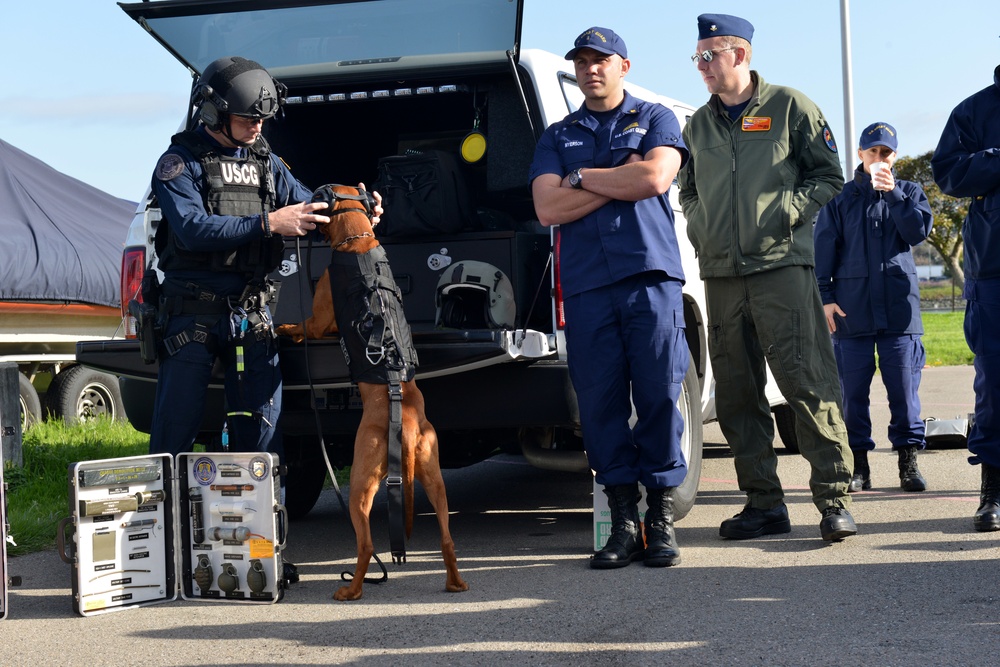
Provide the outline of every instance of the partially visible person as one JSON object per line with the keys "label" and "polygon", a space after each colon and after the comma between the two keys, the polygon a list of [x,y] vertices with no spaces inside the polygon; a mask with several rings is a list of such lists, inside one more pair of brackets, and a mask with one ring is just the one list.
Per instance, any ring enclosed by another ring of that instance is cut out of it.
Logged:
{"label": "partially visible person", "polygon": [[917,452],[926,446],[918,389],[926,356],[922,341],[923,328],[920,312],[919,286],[911,247],[921,244],[932,230],[933,218],[928,200],[919,183],[896,179],[892,169],[897,159],[898,135],[889,123],[877,122],[862,130],[857,157],[862,161],[841,193],[821,210],[814,230],[817,279],[838,366],[843,400],[843,412],[855,468],[848,491],[869,490],[872,486],[869,452],[875,449],[870,411],[870,389],[876,367],[876,354],[891,413],[887,436],[898,458],[900,486],[906,492],[923,492],[928,486],[917,465]]}
{"label": "partially visible person", "polygon": [[697,251],[707,296],[710,356],[716,381],[716,405],[719,424],[734,454],[738,481],[748,500],[743,510],[720,525],[721,537],[743,539],[790,532],[791,526],[777,469],[777,457],[773,447],[774,426],[765,392],[766,362],[795,416],[799,449],[811,465],[810,490],[820,514],[821,539],[835,542],[857,533],[848,492],[852,469],[843,418],[836,364],[814,273],[812,224],[819,209],[841,191],[843,179],[834,138],[820,109],[799,91],[766,83],[750,66],[753,26],[743,18],[718,13],[698,16],[698,41],[692,58],[712,98],[692,115],[683,132],[691,158],[679,175],[680,199],[687,221],[688,236]]}
{"label": "partially visible person", "polygon": [[951,113],[931,161],[935,181],[946,195],[971,199],[963,229],[965,282],[963,295],[966,300],[965,337],[974,355],[976,405],[975,416],[969,435],[970,463],[981,466],[980,505],[973,519],[975,530],[983,532],[1000,530],[1000,339],[995,332],[1000,331],[1000,65],[994,71],[994,83],[964,100]]}
{"label": "partially visible person", "polygon": [[[584,442],[589,462],[608,498],[613,527],[605,548],[595,554],[590,565],[597,569],[619,568],[642,558],[646,566],[669,567],[681,562],[674,531],[673,489],[683,482],[688,468],[680,443],[684,423],[676,406],[690,357],[684,334],[682,287],[684,279],[668,190],[687,154],[676,117],[667,107],[633,98],[623,87],[631,64],[624,41],[611,30],[594,26],[580,35],[569,52],[585,102],[581,108],[548,128],[540,139],[529,174],[538,220],[545,226],[559,225],[561,283],[564,299],[569,369],[579,403]],[[646,488],[645,546],[638,512],[639,482]],[[632,396],[638,421],[630,428]]]}

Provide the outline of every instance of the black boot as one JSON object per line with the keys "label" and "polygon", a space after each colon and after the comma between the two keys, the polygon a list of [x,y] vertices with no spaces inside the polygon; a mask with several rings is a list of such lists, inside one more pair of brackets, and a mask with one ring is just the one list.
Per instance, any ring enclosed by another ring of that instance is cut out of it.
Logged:
{"label": "black boot", "polygon": [[917,446],[902,447],[898,451],[898,460],[900,483],[902,490],[909,492],[921,492],[927,489],[926,479],[921,474],[917,465]]}
{"label": "black boot", "polygon": [[646,547],[644,564],[649,567],[666,567],[680,564],[680,555],[676,540],[673,524],[674,508],[672,494],[675,488],[647,489],[647,503],[648,507],[645,516],[645,529]]}
{"label": "black boot", "polygon": [[974,525],[976,530],[980,532],[987,532],[1000,530],[1000,468],[983,463],[981,464],[982,472],[982,480],[980,498],[981,504],[974,517]]}
{"label": "black boot", "polygon": [[867,456],[869,450],[852,450],[854,461],[854,472],[847,491],[851,493],[863,490],[869,490],[872,488],[870,467]]}
{"label": "black boot", "polygon": [[634,560],[641,559],[644,554],[638,510],[638,502],[641,497],[636,483],[605,487],[604,492],[608,499],[612,523],[611,533],[604,548],[595,554],[590,562],[593,569],[613,569],[627,566]]}

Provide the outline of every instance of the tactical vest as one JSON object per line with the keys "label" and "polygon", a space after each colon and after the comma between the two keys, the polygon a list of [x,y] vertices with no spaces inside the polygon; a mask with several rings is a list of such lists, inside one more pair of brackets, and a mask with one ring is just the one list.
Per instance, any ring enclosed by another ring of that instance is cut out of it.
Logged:
{"label": "tactical vest", "polygon": [[329,270],[335,313],[343,350],[352,381],[388,385],[388,370],[398,371],[402,381],[412,380],[418,363],[410,329],[403,312],[401,293],[393,278],[385,253],[381,246],[377,246],[363,255],[341,252],[333,252]]}
{"label": "tactical vest", "polygon": [[[197,131],[188,131],[174,135],[172,142],[189,150],[202,167],[204,186],[203,192],[206,211],[211,215],[245,216],[261,214],[263,210],[272,211],[276,199],[269,158],[270,148],[262,136],[249,148],[247,159],[224,156]],[[268,274],[280,265],[283,253],[283,241],[281,237],[261,238],[231,249],[209,252],[187,250],[181,246],[167,224],[161,224],[157,231],[155,242],[160,268],[167,271],[206,270],[247,274],[247,279]]]}

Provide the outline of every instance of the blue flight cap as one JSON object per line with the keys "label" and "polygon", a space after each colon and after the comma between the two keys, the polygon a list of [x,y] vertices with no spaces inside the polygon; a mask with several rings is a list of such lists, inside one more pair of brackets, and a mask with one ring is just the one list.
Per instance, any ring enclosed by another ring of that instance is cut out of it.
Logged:
{"label": "blue flight cap", "polygon": [[722,36],[733,36],[745,39],[747,42],[751,42],[754,31],[752,24],[747,20],[734,16],[723,14],[703,14],[698,17],[699,40]]}
{"label": "blue flight cap", "polygon": [[887,123],[882,122],[878,122],[870,125],[862,131],[859,145],[862,150],[866,150],[874,146],[884,146],[896,153],[898,144],[896,129]]}
{"label": "blue flight cap", "polygon": [[575,41],[574,48],[567,52],[565,59],[573,60],[580,49],[589,48],[608,55],[615,54],[627,60],[627,49],[624,41],[612,30],[595,26],[583,32]]}

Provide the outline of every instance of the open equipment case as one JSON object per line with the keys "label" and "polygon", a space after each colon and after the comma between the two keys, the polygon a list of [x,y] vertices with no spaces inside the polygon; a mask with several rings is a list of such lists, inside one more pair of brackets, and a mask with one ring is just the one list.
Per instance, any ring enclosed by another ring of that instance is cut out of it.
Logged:
{"label": "open equipment case", "polygon": [[[3,448],[0,446],[0,620],[6,619],[8,604],[8,596],[7,592],[8,584],[7,555],[7,541],[9,530],[7,519],[7,490],[3,475],[5,465],[3,457]],[[2,415],[0,415],[0,431],[4,429]]]}
{"label": "open equipment case", "polygon": [[275,457],[268,453],[181,453],[175,459],[166,454],[77,462],[69,467],[69,499],[71,516],[61,521],[57,538],[60,557],[72,566],[73,610],[84,616],[166,602],[177,598],[263,604],[273,604],[282,598],[284,589],[282,554],[287,536],[287,514],[279,499],[280,485]]}

